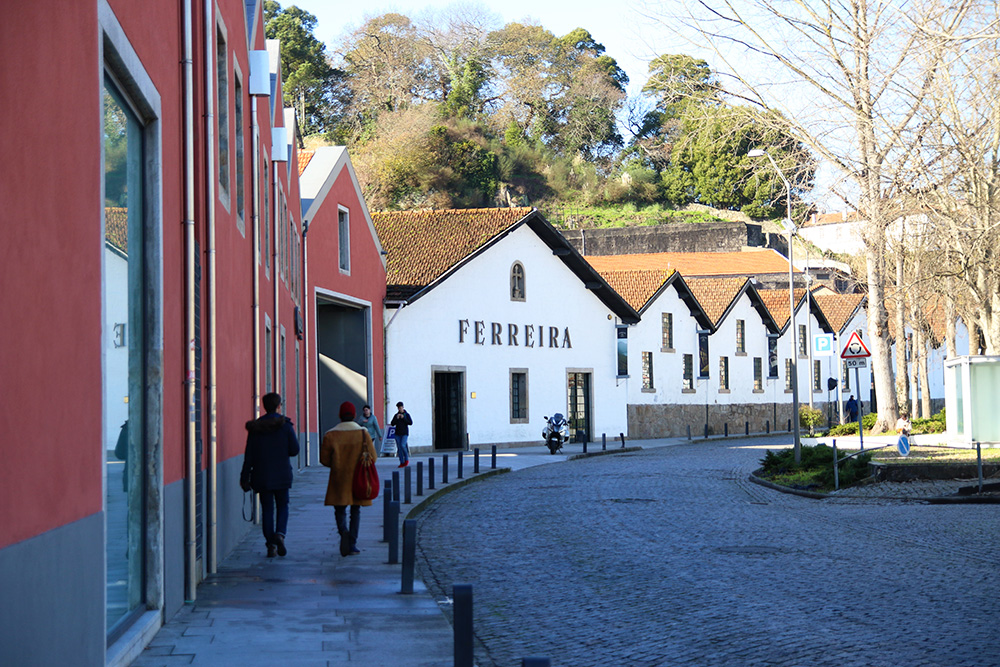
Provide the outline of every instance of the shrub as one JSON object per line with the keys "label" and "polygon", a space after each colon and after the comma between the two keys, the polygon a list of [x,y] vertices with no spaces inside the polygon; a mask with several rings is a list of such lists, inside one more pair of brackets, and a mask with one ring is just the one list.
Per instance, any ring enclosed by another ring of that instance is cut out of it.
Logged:
{"label": "shrub", "polygon": [[807,405],[801,405],[799,408],[799,416],[800,426],[808,429],[810,434],[814,434],[814,427],[820,424],[823,420],[823,413],[819,409],[811,408]]}
{"label": "shrub", "polygon": [[848,422],[848,423],[836,425],[828,430],[825,435],[829,436],[850,435],[856,435],[858,432],[857,422]]}
{"label": "shrub", "polygon": [[[789,449],[776,452],[768,450],[761,462],[763,476],[779,483],[786,483],[794,488],[817,488],[829,490],[834,488],[833,457],[833,447],[822,444],[814,446],[802,446],[799,465],[794,463],[794,449]],[[839,476],[841,486],[848,486],[868,476],[868,464],[872,456],[872,452],[865,452],[844,461],[845,452],[838,452],[841,460]]]}

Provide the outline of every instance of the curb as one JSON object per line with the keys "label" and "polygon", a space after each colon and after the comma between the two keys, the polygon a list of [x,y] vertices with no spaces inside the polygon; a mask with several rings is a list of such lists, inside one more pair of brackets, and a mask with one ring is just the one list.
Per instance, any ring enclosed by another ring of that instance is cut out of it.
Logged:
{"label": "curb", "polygon": [[446,486],[436,489],[430,494],[425,496],[420,502],[416,504],[406,513],[405,518],[414,518],[425,510],[429,504],[438,498],[446,494],[475,482],[484,479],[498,475],[511,472],[511,468],[498,468],[475,474],[473,476],[452,482]]}
{"label": "curb", "polygon": [[568,456],[566,461],[571,461],[600,456],[641,451],[644,449],[640,446],[630,446],[630,447],[611,449],[577,454]]}
{"label": "curb", "polygon": [[[868,496],[856,498],[860,499],[885,500],[944,505],[971,504],[1000,504],[1000,496],[939,496],[917,497],[895,496]],[[759,485],[784,493],[812,499],[821,500],[832,498],[847,498],[850,496],[839,496],[835,494],[829,494],[807,491],[778,485],[759,477],[754,473],[749,473],[749,480]]]}

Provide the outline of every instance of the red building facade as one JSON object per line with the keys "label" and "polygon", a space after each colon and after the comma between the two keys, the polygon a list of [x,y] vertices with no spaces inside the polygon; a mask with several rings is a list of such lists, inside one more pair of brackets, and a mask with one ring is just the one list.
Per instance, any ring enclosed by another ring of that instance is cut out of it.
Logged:
{"label": "red building facade", "polygon": [[[0,366],[4,464],[0,472],[0,645],[11,664],[126,664],[183,604],[252,526],[242,521],[239,479],[247,420],[258,414],[262,393],[279,391],[303,441],[317,442],[321,419],[318,372],[321,351],[308,329],[328,301],[367,314],[366,401],[382,402],[382,315],[385,280],[377,239],[364,233],[367,213],[348,168],[311,210],[301,198],[294,113],[283,108],[278,44],[264,40],[262,2],[238,0],[156,0],[138,4],[115,0],[63,3],[44,0],[5,8],[7,64],[0,71],[0,116],[6,160],[0,185],[3,212],[0,274],[5,289]],[[348,272],[328,275],[315,255],[309,270],[325,282],[318,290],[306,285],[306,252],[339,253],[339,210],[349,210]],[[353,368],[360,353],[323,347],[323,354]],[[308,463],[308,446],[297,463]]]}

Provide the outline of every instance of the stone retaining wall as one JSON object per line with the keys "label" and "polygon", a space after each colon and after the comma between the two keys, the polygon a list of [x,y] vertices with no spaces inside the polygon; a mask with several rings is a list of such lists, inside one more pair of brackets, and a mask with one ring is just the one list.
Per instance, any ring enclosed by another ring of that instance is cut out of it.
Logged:
{"label": "stone retaining wall", "polygon": [[[739,404],[723,405],[629,404],[628,409],[629,439],[642,439],[673,437],[704,437],[707,424],[709,436],[725,435],[727,427],[729,435],[756,434],[778,431],[787,432],[793,412],[791,403],[768,403],[764,404]],[[814,402],[814,406],[825,415],[827,410],[827,402]]]}

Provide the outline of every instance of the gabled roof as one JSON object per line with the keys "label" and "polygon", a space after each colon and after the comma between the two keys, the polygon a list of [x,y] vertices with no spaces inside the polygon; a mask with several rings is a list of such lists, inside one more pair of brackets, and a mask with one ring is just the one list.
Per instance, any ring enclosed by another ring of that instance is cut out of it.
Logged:
{"label": "gabled roof", "polygon": [[[786,289],[759,289],[758,292],[762,300],[767,307],[774,321],[778,327],[778,332],[784,332],[789,322],[789,291]],[[794,290],[795,309],[797,311],[806,295],[806,289],[798,288]]]}
{"label": "gabled roof", "polygon": [[669,278],[676,271],[664,269],[640,270],[625,269],[604,272],[600,272],[602,276],[608,283],[617,292],[637,311],[641,311],[661,289]]}
{"label": "gabled roof", "polygon": [[346,170],[372,237],[384,265],[386,264],[383,248],[375,228],[372,217],[367,208],[359,182],[350,160],[346,147],[321,147],[313,151],[306,151],[310,157],[303,167],[301,153],[299,159],[299,190],[303,224],[307,229],[342,172]]}
{"label": "gabled roof", "polygon": [[714,328],[718,326],[721,322],[723,315],[727,313],[734,301],[743,292],[743,288],[749,279],[745,277],[726,277],[724,278],[688,278],[687,283],[703,309],[711,320]]}
{"label": "gabled roof", "polygon": [[599,256],[588,256],[587,260],[600,272],[629,269],[648,269],[677,270],[687,278],[711,276],[746,276],[788,273],[788,260],[773,249],[755,251],[708,253],[692,253],[678,252]]}
{"label": "gabled roof", "polygon": [[865,294],[841,294],[822,292],[824,293],[814,293],[813,297],[826,317],[835,333],[839,334],[843,333],[848,324],[853,320],[857,312],[862,308],[866,298]]}
{"label": "gabled roof", "polygon": [[469,209],[375,212],[371,217],[387,254],[387,305],[393,306],[392,301],[404,300],[411,303],[418,299],[467,263],[522,226],[528,226],[606,306],[628,325],[639,321],[638,313],[584,259],[573,247],[535,208],[515,208]]}
{"label": "gabled roof", "polygon": [[298,158],[298,174],[301,176],[311,160],[315,152],[314,150],[303,150],[298,152],[297,156]]}

